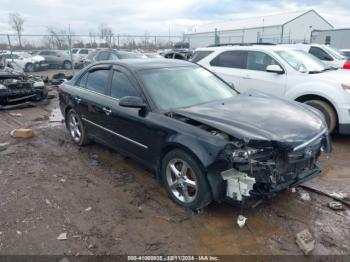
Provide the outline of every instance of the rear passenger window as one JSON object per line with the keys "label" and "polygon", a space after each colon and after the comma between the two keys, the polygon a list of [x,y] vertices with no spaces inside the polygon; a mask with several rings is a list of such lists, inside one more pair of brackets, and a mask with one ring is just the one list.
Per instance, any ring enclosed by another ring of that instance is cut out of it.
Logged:
{"label": "rear passenger window", "polygon": [[88,50],[87,49],[84,49],[80,50],[79,54],[88,54]]}
{"label": "rear passenger window", "polygon": [[318,47],[311,47],[309,51],[309,53],[315,56],[321,60],[329,61],[333,61],[333,59],[330,55],[320,48]]}
{"label": "rear passenger window", "polygon": [[105,51],[103,51],[99,53],[96,58],[96,61],[108,60],[109,58],[109,52]]}
{"label": "rear passenger window", "polygon": [[251,70],[262,71],[266,71],[266,67],[270,65],[278,65],[278,62],[273,58],[269,55],[262,52],[254,51],[250,51],[248,52],[247,63],[247,69]]}
{"label": "rear passenger window", "polygon": [[206,57],[210,54],[214,52],[212,51],[195,51],[191,60],[191,62],[197,63],[199,61]]}
{"label": "rear passenger window", "polygon": [[245,51],[227,51],[220,54],[210,62],[210,65],[213,66],[224,67],[233,68],[246,69],[247,57],[247,52]]}
{"label": "rear passenger window", "polygon": [[86,88],[92,91],[99,92],[97,93],[105,94],[105,89],[107,85],[108,79],[109,74],[110,70],[100,69],[102,70],[97,70],[89,73],[88,76],[86,86]]}
{"label": "rear passenger window", "polygon": [[127,96],[138,96],[138,94],[127,76],[123,73],[118,71],[114,71],[113,76],[111,90],[111,96],[118,99]]}

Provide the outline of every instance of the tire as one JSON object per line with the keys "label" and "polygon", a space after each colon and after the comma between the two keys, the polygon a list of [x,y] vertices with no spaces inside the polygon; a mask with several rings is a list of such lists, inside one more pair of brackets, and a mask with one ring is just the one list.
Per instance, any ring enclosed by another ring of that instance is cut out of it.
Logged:
{"label": "tire", "polygon": [[80,146],[83,146],[89,143],[88,137],[82,121],[80,117],[77,112],[73,109],[72,109],[67,113],[66,120],[66,125],[73,142]]}
{"label": "tire", "polygon": [[63,68],[67,70],[72,69],[72,63],[69,61],[64,61],[63,66]]}
{"label": "tire", "polygon": [[[162,161],[161,176],[163,183],[171,199],[178,205],[195,210],[200,209],[210,204],[212,200],[212,196],[207,179],[203,170],[194,158],[182,150],[177,149],[172,151],[171,151],[165,155]],[[182,169],[187,166],[186,171]]]}
{"label": "tire", "polygon": [[28,72],[34,72],[35,68],[34,64],[30,63],[27,63],[25,66],[25,71]]}
{"label": "tire", "polygon": [[321,111],[325,118],[328,128],[329,133],[332,133],[334,130],[337,124],[337,118],[336,113],[333,108],[330,104],[324,101],[320,100],[308,100],[310,101],[305,101],[304,103],[313,107]]}

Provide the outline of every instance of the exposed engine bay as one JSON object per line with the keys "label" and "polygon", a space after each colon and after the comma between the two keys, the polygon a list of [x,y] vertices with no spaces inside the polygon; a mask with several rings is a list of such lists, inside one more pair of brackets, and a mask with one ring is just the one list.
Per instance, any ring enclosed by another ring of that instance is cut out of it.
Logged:
{"label": "exposed engine bay", "polygon": [[13,106],[25,102],[37,102],[47,98],[47,90],[44,82],[41,77],[29,76],[21,72],[20,72],[8,67],[2,67],[0,70],[0,109],[6,109],[6,106],[12,107]]}
{"label": "exposed engine bay", "polygon": [[[238,139],[217,129],[179,114],[172,114],[171,117],[204,130],[215,136],[227,141],[226,145],[219,154],[212,174],[208,173],[208,180],[213,185],[213,188],[217,188],[217,192],[212,192],[217,201],[223,198],[230,200],[243,202],[246,199],[257,198],[268,198],[273,196],[278,192],[299,184],[320,174],[321,170],[316,164],[321,152],[329,153],[331,149],[328,133],[326,129],[301,147],[294,147],[287,143],[283,143],[279,141],[264,141],[251,140],[248,138]],[[221,181],[217,182],[219,176]]]}

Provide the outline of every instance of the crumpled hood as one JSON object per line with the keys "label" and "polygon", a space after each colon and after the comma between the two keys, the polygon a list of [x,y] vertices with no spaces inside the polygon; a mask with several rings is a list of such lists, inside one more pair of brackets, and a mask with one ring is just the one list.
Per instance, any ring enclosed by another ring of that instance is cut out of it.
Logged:
{"label": "crumpled hood", "polygon": [[275,97],[269,96],[263,93],[253,91],[249,93],[244,93],[227,100],[213,102],[177,110],[174,112],[215,128],[240,139],[259,140],[265,140],[279,142],[286,142],[293,146],[309,140],[317,135],[326,128],[324,123],[317,111],[310,109],[305,105]]}
{"label": "crumpled hood", "polygon": [[339,83],[339,87],[341,83],[350,83],[350,70],[341,69],[337,69],[339,70],[327,71],[322,73],[312,74],[306,76],[312,79],[321,80],[326,82]]}

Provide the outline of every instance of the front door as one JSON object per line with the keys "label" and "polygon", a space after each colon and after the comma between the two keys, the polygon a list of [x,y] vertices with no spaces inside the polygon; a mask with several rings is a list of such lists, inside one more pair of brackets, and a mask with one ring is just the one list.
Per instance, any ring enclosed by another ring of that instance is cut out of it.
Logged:
{"label": "front door", "polygon": [[266,93],[268,93],[277,96],[283,97],[285,92],[286,78],[286,73],[280,74],[266,71],[267,66],[272,65],[280,65],[275,59],[268,54],[258,51],[248,51],[246,69],[242,70],[242,76],[239,88],[237,89],[241,92],[244,92],[253,89]]}

